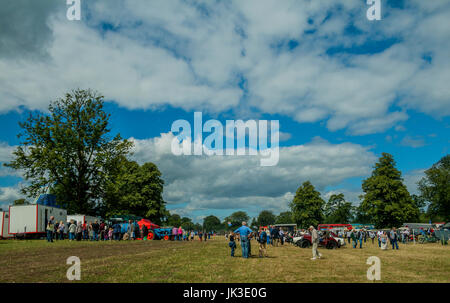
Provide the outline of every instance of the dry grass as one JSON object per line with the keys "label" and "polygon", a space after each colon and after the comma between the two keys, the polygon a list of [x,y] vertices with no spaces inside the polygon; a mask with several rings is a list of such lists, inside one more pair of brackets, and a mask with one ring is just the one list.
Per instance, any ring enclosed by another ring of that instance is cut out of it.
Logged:
{"label": "dry grass", "polygon": [[277,247],[268,247],[269,258],[257,258],[257,241],[252,241],[253,257],[248,259],[240,258],[241,253],[239,244],[234,259],[229,256],[230,250],[225,239],[221,237],[204,243],[199,241],[189,242],[154,241],[118,242],[65,242],[47,243],[43,240],[17,241],[10,240],[0,241],[0,282],[67,282],[66,271],[69,267],[65,260],[70,256],[78,256],[81,260],[81,282],[226,282],[369,282],[366,277],[366,272],[369,266],[365,263],[369,256],[378,256],[381,260],[381,282],[450,282],[450,245],[442,246],[438,244],[415,244],[401,245],[399,250],[381,251],[376,244],[367,243],[363,249],[348,247],[332,250],[321,249],[324,259],[311,261],[311,250],[288,245]]}

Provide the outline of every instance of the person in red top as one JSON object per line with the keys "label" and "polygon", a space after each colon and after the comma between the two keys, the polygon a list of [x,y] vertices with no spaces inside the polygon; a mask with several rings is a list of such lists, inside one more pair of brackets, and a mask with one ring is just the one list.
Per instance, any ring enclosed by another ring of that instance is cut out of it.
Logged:
{"label": "person in red top", "polygon": [[89,239],[88,234],[87,224],[84,222],[82,226],[83,234],[83,240],[87,240]]}
{"label": "person in red top", "polygon": [[178,228],[178,240],[181,241],[182,240],[183,230],[181,226]]}

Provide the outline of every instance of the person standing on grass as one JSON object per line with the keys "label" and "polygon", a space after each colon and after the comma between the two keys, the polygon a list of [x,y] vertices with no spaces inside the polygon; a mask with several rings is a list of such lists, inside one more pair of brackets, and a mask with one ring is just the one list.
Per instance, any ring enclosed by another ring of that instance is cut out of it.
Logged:
{"label": "person standing on grass", "polygon": [[374,243],[375,234],[372,230],[370,231],[369,232],[369,237],[371,240],[373,245]]}
{"label": "person standing on grass", "polygon": [[386,232],[382,232],[380,237],[379,239],[381,243],[381,249],[383,250],[387,250],[387,245],[388,241],[387,237],[388,239]]}
{"label": "person standing on grass", "polygon": [[114,231],[112,227],[109,227],[108,233],[108,237],[109,241],[112,241],[113,239]]}
{"label": "person standing on grass", "polygon": [[203,237],[202,231],[198,231],[198,235],[200,242],[202,241],[202,237]]}
{"label": "person standing on grass", "polygon": [[357,244],[357,238],[355,232],[355,230],[351,230],[351,232],[350,236],[352,240],[353,246],[353,248],[356,248]]}
{"label": "person standing on grass", "polygon": [[361,250],[362,248],[363,241],[365,241],[365,232],[363,228],[362,230],[361,230],[358,232],[360,247]]}
{"label": "person standing on grass", "polygon": [[229,236],[229,244],[228,244],[231,249],[231,257],[234,257],[235,248],[236,248],[235,236],[233,232],[231,232]]}
{"label": "person standing on grass", "polygon": [[138,239],[141,238],[140,231],[140,229],[138,223],[136,223],[136,220],[133,226],[134,228],[134,239]]}
{"label": "person standing on grass", "polygon": [[81,242],[83,229],[81,221],[79,221],[76,228],[76,240]]}
{"label": "person standing on grass", "polygon": [[64,240],[64,234],[65,226],[63,222],[64,221],[60,221],[58,228],[59,238],[60,240]]}
{"label": "person standing on grass", "polygon": [[103,241],[105,236],[105,225],[103,221],[100,221],[99,230],[99,240]]}
{"label": "person standing on grass", "polygon": [[112,227],[113,228],[114,240],[119,241],[120,239],[121,228],[120,224],[116,222]]}
{"label": "person standing on grass", "polygon": [[207,233],[205,230],[203,234],[204,242],[208,241],[207,240]]}
{"label": "person standing on grass", "polygon": [[183,231],[182,227],[180,226],[179,225],[178,232],[178,240],[181,241],[182,241]]}
{"label": "person standing on grass", "polygon": [[378,246],[381,247],[381,236],[383,235],[383,231],[380,230],[377,232]]}
{"label": "person standing on grass", "polygon": [[131,240],[133,239],[133,221],[131,220],[128,221],[127,231],[128,235],[128,239]]}
{"label": "person standing on grass", "polygon": [[349,245],[351,242],[351,231],[347,229],[346,231],[346,235],[348,242]]}
{"label": "person standing on grass", "polygon": [[392,249],[396,248],[397,250],[399,249],[398,242],[398,236],[396,230],[396,229],[397,228],[393,227],[390,232],[390,238],[392,246]]}
{"label": "person standing on grass", "polygon": [[100,226],[97,220],[96,219],[92,225],[93,237],[94,242],[95,241],[98,241],[98,237],[100,229]]}
{"label": "person standing on grass", "polygon": [[278,242],[279,232],[277,228],[275,227],[274,226],[271,233],[272,245],[273,246],[278,246]]}
{"label": "person standing on grass", "polygon": [[310,225],[309,230],[311,234],[312,250],[313,259],[312,257],[311,260],[315,260],[318,258],[320,259],[322,256],[320,252],[318,251],[319,237],[317,230],[312,226],[311,227]]}
{"label": "person standing on grass", "polygon": [[178,236],[178,229],[175,227],[173,227],[172,230],[172,234],[170,238],[172,239],[170,240],[176,241]]}
{"label": "person standing on grass", "polygon": [[259,257],[261,258],[264,257],[262,256],[267,257],[267,229],[263,229],[260,233],[258,237],[259,247]]}
{"label": "person standing on grass", "polygon": [[54,233],[53,231],[54,240],[57,240],[55,241],[59,240],[59,223],[57,220],[54,225]]}
{"label": "person standing on grass", "polygon": [[51,216],[49,222],[48,220],[46,229],[47,235],[47,242],[52,242],[53,244],[53,240],[54,222],[54,218],[55,217]]}
{"label": "person standing on grass", "polygon": [[69,240],[72,241],[75,239],[76,227],[76,226],[73,220],[70,221],[69,230]]}
{"label": "person standing on grass", "polygon": [[245,226],[248,224],[244,221],[242,222],[242,226],[235,230],[234,233],[236,233],[240,235],[240,238],[242,250],[242,257],[244,258],[248,258],[249,254],[248,246],[249,244],[249,239],[248,237],[252,231],[249,227]]}

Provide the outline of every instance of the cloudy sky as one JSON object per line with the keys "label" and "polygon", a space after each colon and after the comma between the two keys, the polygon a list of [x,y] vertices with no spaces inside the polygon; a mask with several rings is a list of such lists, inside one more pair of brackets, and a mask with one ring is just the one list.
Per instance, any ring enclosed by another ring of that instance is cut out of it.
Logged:
{"label": "cloudy sky", "polygon": [[[446,0],[382,0],[382,21],[369,21],[366,17],[367,5],[365,0],[303,0],[169,1],[107,0],[81,1],[81,21],[68,21],[66,0],[14,1],[2,3],[0,12],[0,163],[11,160],[11,152],[17,144],[18,122],[25,119],[29,111],[45,111],[51,101],[73,88],[94,88],[103,94],[108,102],[106,108],[112,115],[112,131],[135,141],[134,159],[142,163],[150,161],[158,165],[166,182],[164,197],[172,211],[199,221],[206,215],[213,214],[223,218],[236,210],[246,210],[252,217],[265,208],[277,213],[286,210],[298,186],[309,179],[325,197],[336,192],[343,192],[349,200],[358,205],[362,179],[369,177],[373,164],[383,151],[393,154],[411,192],[416,192],[415,184],[425,170],[449,152],[450,141],[450,2]],[[261,168],[258,156],[207,157],[203,156],[173,156],[170,147],[174,136],[170,131],[173,120],[182,119],[193,121],[194,111],[202,111],[204,120],[217,119],[225,124],[228,119],[280,120],[280,158],[277,166]],[[0,172],[0,203],[3,207],[20,196],[18,190],[23,182],[20,173],[1,167]]]}

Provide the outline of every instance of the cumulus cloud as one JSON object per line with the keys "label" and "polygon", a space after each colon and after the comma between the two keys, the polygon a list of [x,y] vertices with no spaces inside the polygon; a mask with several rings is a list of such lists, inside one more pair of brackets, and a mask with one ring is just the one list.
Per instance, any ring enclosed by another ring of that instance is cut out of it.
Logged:
{"label": "cumulus cloud", "polygon": [[327,186],[337,185],[347,178],[368,175],[377,157],[366,147],[351,143],[332,144],[318,137],[306,144],[286,147],[281,147],[278,165],[271,167],[260,167],[259,156],[174,156],[171,151],[171,143],[175,136],[171,133],[165,133],[158,137],[145,140],[131,139],[134,143],[134,159],[141,163],[150,161],[157,164],[163,175],[165,182],[164,199],[180,213],[184,214],[203,209],[216,210],[243,208],[253,210],[269,209],[275,211],[286,210],[298,187],[305,181],[310,180],[318,190],[324,191]]}
{"label": "cumulus cloud", "polygon": [[418,189],[417,184],[425,175],[424,173],[425,169],[416,169],[418,170],[414,170],[406,172],[403,176],[404,183],[407,187],[408,190],[410,194],[414,194],[418,195],[419,193]]}
{"label": "cumulus cloud", "polygon": [[9,168],[4,166],[3,164],[6,163],[10,162],[13,158],[13,152],[16,147],[17,146],[11,146],[9,145],[5,142],[0,142],[0,177],[12,176],[16,176],[20,177],[22,175],[20,171]]}
{"label": "cumulus cloud", "polygon": [[[67,22],[64,9],[48,9],[45,14],[31,8],[23,12],[27,20],[43,33],[39,38],[37,54],[46,53],[40,58],[18,52],[16,57],[0,57],[0,69],[9,71],[0,75],[0,111],[8,111],[22,105],[32,109],[45,109],[48,102],[74,87],[93,87],[122,106],[133,109],[154,109],[168,104],[178,108],[220,112],[252,108],[260,112],[286,115],[300,122],[324,122],[331,131],[345,129],[351,134],[360,135],[381,132],[409,118],[405,110],[413,109],[438,117],[450,114],[449,97],[450,63],[448,59],[450,19],[449,1],[408,1],[403,9],[386,6],[383,20],[375,23],[365,19],[366,4],[360,0],[332,1],[325,0],[307,1],[240,1],[220,2],[180,1],[99,1],[85,3],[82,22]],[[28,30],[23,29],[14,36],[34,45]],[[2,24],[15,24],[19,22],[13,13],[2,18]],[[4,41],[2,45],[12,54],[21,47]],[[6,26],[1,35],[11,41],[13,30]],[[376,41],[383,46],[374,53],[369,46]],[[8,3],[9,8],[26,6],[21,2]]]}

